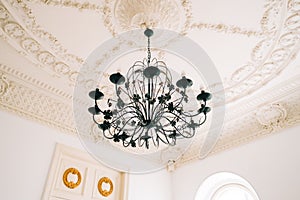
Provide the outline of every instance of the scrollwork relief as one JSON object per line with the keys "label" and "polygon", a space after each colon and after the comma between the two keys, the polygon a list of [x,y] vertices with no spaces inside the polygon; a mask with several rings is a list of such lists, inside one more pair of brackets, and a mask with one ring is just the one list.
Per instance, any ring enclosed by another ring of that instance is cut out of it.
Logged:
{"label": "scrollwork relief", "polygon": [[[55,48],[66,56],[59,58],[59,56],[55,55],[49,51],[44,47],[37,41],[30,36],[22,26],[17,22],[15,20],[11,13],[6,9],[4,5],[0,3],[0,25],[7,42],[11,45],[16,48],[17,52],[20,52],[22,56],[26,55],[29,56],[31,61],[38,66],[40,65],[49,66],[45,68],[51,74],[59,77],[64,76],[70,81],[70,84],[74,84],[74,75],[77,74],[77,71],[68,67],[71,65],[76,67],[74,68],[79,68],[82,63],[82,59],[75,59],[77,63],[72,59],[68,59],[71,57],[75,57],[69,54],[67,55],[63,52],[67,52],[61,48]],[[57,40],[51,37],[53,41],[52,45],[57,44]],[[42,34],[44,38],[50,33],[46,34]],[[33,29],[37,32],[41,32],[39,30]]]}
{"label": "scrollwork relief", "polygon": [[[300,25],[300,20],[291,20],[298,11],[290,6],[296,6],[296,2],[300,3],[299,0],[295,0],[292,4],[290,3],[279,1],[267,1],[265,8],[266,9],[263,15],[261,22],[262,31],[267,32],[274,32],[270,35],[266,35],[253,49],[251,53],[251,60],[248,64],[237,69],[233,74],[229,83],[229,87],[225,88],[227,102],[231,102],[245,95],[253,92],[260,86],[271,80],[279,74],[288,64],[293,57],[299,50],[300,37],[297,33],[297,29]],[[246,72],[248,71],[248,74],[244,73],[244,79],[241,79],[238,83],[236,80],[236,74],[240,73],[241,71]],[[280,27],[279,19],[280,14],[284,21]],[[243,68],[249,68],[249,64],[254,66],[254,70],[249,70]],[[287,12],[279,11],[287,9]],[[277,32],[276,37],[274,34]],[[285,13],[285,15],[281,14],[281,13]]]}
{"label": "scrollwork relief", "polygon": [[0,71],[0,97],[5,95],[6,94],[9,87],[9,83],[8,80],[7,80],[5,75]]}

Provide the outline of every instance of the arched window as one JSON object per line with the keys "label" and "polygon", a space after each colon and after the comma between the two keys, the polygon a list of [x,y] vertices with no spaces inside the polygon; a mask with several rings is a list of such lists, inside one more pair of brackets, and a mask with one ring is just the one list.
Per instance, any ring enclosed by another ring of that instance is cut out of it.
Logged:
{"label": "arched window", "polygon": [[195,200],[259,200],[259,199],[255,191],[252,187],[246,180],[239,176],[235,174],[227,172],[221,172],[212,175],[207,178],[201,185],[196,193]]}

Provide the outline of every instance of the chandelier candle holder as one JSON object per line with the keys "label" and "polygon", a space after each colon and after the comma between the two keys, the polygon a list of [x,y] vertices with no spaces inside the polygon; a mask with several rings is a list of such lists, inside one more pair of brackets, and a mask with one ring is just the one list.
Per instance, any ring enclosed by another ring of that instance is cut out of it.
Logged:
{"label": "chandelier candle holder", "polygon": [[[124,147],[140,147],[145,146],[148,150],[151,143],[158,148],[161,143],[172,146],[176,145],[176,139],[189,138],[194,136],[197,128],[204,124],[207,118],[207,114],[212,109],[206,105],[206,102],[211,99],[211,94],[202,90],[196,97],[189,97],[187,91],[193,84],[192,80],[184,76],[179,79],[174,86],[172,82],[172,76],[170,71],[164,62],[151,57],[150,38],[153,34],[153,30],[147,28],[144,33],[148,40],[147,52],[148,56],[142,61],[136,61],[129,69],[125,77],[119,72],[111,74],[109,78],[115,89],[115,98],[110,98],[105,102],[106,108],[102,108],[104,95],[98,88],[88,94],[94,101],[95,105],[87,110],[93,115],[93,120],[102,131],[104,137],[115,142],[121,142]],[[199,107],[192,111],[184,109],[186,104],[189,104],[191,98],[196,98],[199,102]]]}

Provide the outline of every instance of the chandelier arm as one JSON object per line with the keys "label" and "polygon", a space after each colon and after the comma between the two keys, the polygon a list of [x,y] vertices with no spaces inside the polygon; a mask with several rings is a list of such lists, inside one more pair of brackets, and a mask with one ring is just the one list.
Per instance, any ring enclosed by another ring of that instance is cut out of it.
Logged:
{"label": "chandelier arm", "polygon": [[[158,147],[159,145],[159,140],[158,142],[157,138],[157,134],[155,130],[155,134],[151,133],[153,134],[151,134],[152,136],[151,138],[153,143],[155,147]],[[153,136],[153,135],[155,135],[156,137],[155,139]]]}
{"label": "chandelier arm", "polygon": [[[154,108],[152,114],[152,116],[151,116],[153,120],[155,117],[153,117],[157,115],[157,113],[161,113],[159,112],[164,110],[162,109],[160,109],[158,108],[166,108],[162,105],[164,104],[158,103]],[[158,110],[159,109],[159,111],[156,113],[157,108]]]}
{"label": "chandelier arm", "polygon": [[[169,111],[166,111],[162,114],[166,113],[171,114],[175,116],[174,119],[177,118],[181,120],[183,122],[188,124],[190,123],[181,117],[181,116]],[[170,120],[162,115],[159,117],[163,117],[170,121],[173,121],[171,120]]]}
{"label": "chandelier arm", "polygon": [[[144,128],[140,127],[141,128],[136,131],[135,129],[133,136],[132,134],[131,138],[132,139],[130,140],[135,142],[140,139],[141,135],[142,135],[143,131]],[[135,139],[134,136],[137,136]],[[137,132],[140,131],[141,130],[141,132]]]}
{"label": "chandelier arm", "polygon": [[[129,142],[126,140],[123,141],[123,145],[124,147],[128,147],[129,146],[131,141],[135,141],[134,142],[139,138],[135,139],[134,139],[133,135],[134,136],[136,132],[134,129],[134,134],[131,136],[129,136],[130,140]],[[136,126],[138,127],[135,127],[135,129],[139,128],[139,130],[144,128],[140,127]]]}
{"label": "chandelier arm", "polygon": [[[134,117],[130,117],[126,122],[125,121],[122,127],[119,127],[119,125],[115,126],[121,130],[125,129],[124,128],[130,121],[131,120],[137,117],[135,115]],[[120,130],[119,134],[121,132]]]}
{"label": "chandelier arm", "polygon": [[182,115],[186,117],[195,117],[201,115],[199,114],[204,114],[204,113],[196,111],[195,112],[197,113],[194,114],[190,112],[182,112]]}
{"label": "chandelier arm", "polygon": [[[181,106],[181,104],[183,100],[186,95],[186,89],[184,89],[183,92],[181,99],[180,97],[180,101],[181,102],[177,103],[178,104],[174,106],[174,108],[178,107],[180,104]],[[178,99],[179,99],[179,98],[178,97]]]}
{"label": "chandelier arm", "polygon": [[97,106],[99,110],[103,115],[103,112],[98,105],[98,103],[96,99],[94,101],[96,106]]}
{"label": "chandelier arm", "polygon": [[162,85],[160,85],[156,93],[154,98],[156,99],[158,97],[158,93],[159,94],[162,87]]}
{"label": "chandelier arm", "polygon": [[140,112],[139,107],[137,104],[138,102],[139,106],[140,104],[143,109],[144,113],[144,114],[141,112],[143,116],[143,117],[146,121],[146,115],[147,111],[145,105],[138,101],[133,103],[137,106],[135,107],[134,108],[139,110]]}
{"label": "chandelier arm", "polygon": [[95,116],[95,114],[93,114],[93,118],[94,124],[95,122],[98,126],[100,124],[96,121]]}
{"label": "chandelier arm", "polygon": [[172,83],[172,76],[170,70],[168,70],[167,65],[166,66],[165,62],[161,61],[157,61],[157,64],[159,68],[163,68],[165,71],[162,72],[165,74],[166,78],[168,81],[168,82]]}
{"label": "chandelier arm", "polygon": [[155,91],[157,90],[157,86],[158,78],[155,78],[155,81],[152,93],[153,94],[152,98],[155,98],[156,96]]}
{"label": "chandelier arm", "polygon": [[[125,93],[129,98],[130,96],[128,92],[128,89],[127,91],[125,90],[123,89],[125,88],[119,87],[121,91],[121,92]],[[122,99],[121,96],[120,98]]]}
{"label": "chandelier arm", "polygon": [[[199,125],[199,126],[203,124],[204,124],[207,119],[207,115],[205,113],[204,115],[204,120],[202,122],[198,121],[200,122]],[[201,119],[200,118],[200,120],[201,120]]]}
{"label": "chandelier arm", "polygon": [[[113,139],[113,134],[111,134],[110,130],[106,131],[103,131],[103,136],[108,139]],[[106,133],[107,131],[111,137],[107,136]]]}
{"label": "chandelier arm", "polygon": [[[117,116],[116,119],[115,117],[111,123],[115,123],[119,120],[122,119],[126,120],[126,118],[122,117],[125,115],[129,113],[137,114],[134,112],[128,112],[126,113],[121,114],[123,115]],[[133,118],[138,118],[138,116],[133,116]]]}
{"label": "chandelier arm", "polygon": [[[166,79],[164,82],[163,89],[163,93],[165,93],[165,89],[167,85],[167,84],[171,83]],[[168,92],[169,94],[170,92],[170,88]],[[166,73],[165,72],[165,74],[166,74]]]}
{"label": "chandelier arm", "polygon": [[[125,112],[118,116],[116,116],[116,118],[110,123],[114,123],[119,120],[125,115],[129,113],[138,114],[137,112],[132,111],[130,112]],[[143,117],[143,118],[145,117],[141,114],[143,113],[138,113],[141,115],[135,116],[134,117],[134,118]],[[120,112],[122,112],[121,110]],[[124,117],[123,119],[125,119]]]}
{"label": "chandelier arm", "polygon": [[[170,126],[170,124],[173,128],[175,126],[171,125],[171,121],[172,122],[174,120],[171,120],[168,118],[164,116],[161,116],[161,119],[165,119],[170,123],[166,125],[163,125],[163,127],[167,127]],[[173,113],[172,112],[172,114],[173,114]],[[174,119],[174,118],[173,117],[173,119]]]}
{"label": "chandelier arm", "polygon": [[[139,105],[138,107],[137,102],[131,102],[125,106],[121,111],[121,112],[127,108],[128,108],[133,111],[134,114],[136,112],[134,111],[139,111],[140,115],[143,116],[142,110],[141,112]],[[139,103],[142,107],[145,113],[145,109],[144,106],[140,101]]]}
{"label": "chandelier arm", "polygon": [[189,138],[194,137],[195,133],[195,129],[189,128],[192,129],[192,133],[191,135],[190,132],[191,134],[190,130],[189,132],[187,131],[182,131],[187,133],[188,136],[186,136],[186,134],[180,133],[180,137],[187,138]]}
{"label": "chandelier arm", "polygon": [[169,91],[169,93],[171,96],[176,92],[177,92],[175,88],[174,90]]}
{"label": "chandelier arm", "polygon": [[[207,115],[202,112],[200,112],[197,110],[196,112],[198,113],[193,114],[190,112],[184,112],[181,114],[187,117],[194,117],[199,115],[202,114]],[[206,101],[205,104],[201,104],[201,108],[206,106]]]}
{"label": "chandelier arm", "polygon": [[168,137],[168,135],[166,134],[164,129],[162,129],[162,131],[158,129],[157,131],[161,133],[161,135],[165,137],[165,141],[163,138],[162,139],[158,133],[157,136],[159,139],[161,141],[165,144],[171,144],[169,140],[170,138],[172,141],[176,140],[176,139]]}
{"label": "chandelier arm", "polygon": [[[173,101],[172,102],[177,104],[173,105],[174,106],[174,110],[177,110],[178,107],[182,108],[183,107],[182,102],[184,98],[185,97],[181,97],[177,99],[176,99]],[[177,103],[175,102],[180,101]]]}
{"label": "chandelier arm", "polygon": [[143,86],[144,90],[142,90],[142,88],[140,84],[138,82],[138,87],[141,93],[142,102],[143,101],[145,101],[145,97],[144,99],[145,93],[145,89],[144,80],[143,82]]}
{"label": "chandelier arm", "polygon": [[[139,101],[134,101],[132,97],[129,96],[130,100],[130,104],[129,102],[126,106],[123,107],[121,111],[122,111],[126,108],[132,108],[135,112],[137,109],[140,113],[140,114],[144,115],[143,114],[140,110],[139,107],[140,109],[139,105],[140,105],[145,113],[146,113],[146,107]],[[136,106],[130,106],[128,105],[132,105],[133,104]]]}

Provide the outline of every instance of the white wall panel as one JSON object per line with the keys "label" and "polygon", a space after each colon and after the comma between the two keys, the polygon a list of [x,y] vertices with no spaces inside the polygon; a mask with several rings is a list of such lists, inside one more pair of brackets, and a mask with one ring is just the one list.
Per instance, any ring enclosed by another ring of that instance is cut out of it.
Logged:
{"label": "white wall panel", "polygon": [[300,127],[296,126],[285,130],[280,133],[263,138],[242,146],[211,156],[203,160],[198,161],[179,168],[172,175],[172,187],[174,196],[174,200],[193,200],[198,188],[205,179],[206,178],[214,173],[225,171],[232,172],[239,175],[247,180],[253,187],[261,200],[269,200],[300,199],[300,193],[299,189],[300,181],[300,144],[299,146],[300,136],[299,132]]}

